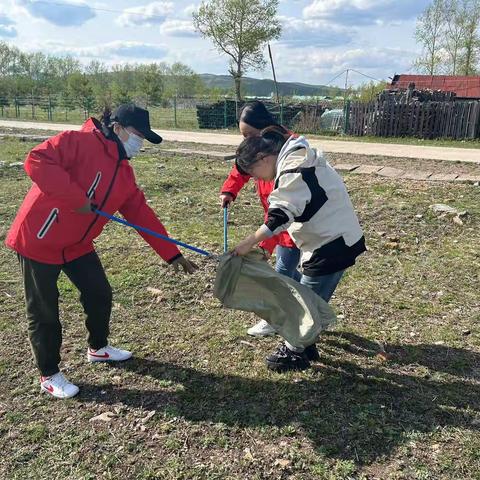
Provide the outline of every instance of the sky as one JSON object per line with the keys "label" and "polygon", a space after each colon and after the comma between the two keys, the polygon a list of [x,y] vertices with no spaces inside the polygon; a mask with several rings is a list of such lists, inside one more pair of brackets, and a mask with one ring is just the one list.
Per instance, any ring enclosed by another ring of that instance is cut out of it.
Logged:
{"label": "sky", "polygon": [[[228,59],[217,52],[210,41],[195,32],[192,23],[192,13],[201,3],[187,0],[164,1],[120,0],[112,2],[69,0],[0,0],[0,39],[25,51],[76,56],[83,64],[95,59],[109,65],[121,63],[183,62],[199,73],[228,74]],[[412,63],[422,50],[414,41],[415,19],[431,1],[427,0],[280,0],[278,15],[282,24],[282,37],[271,44],[278,81],[344,86],[345,71],[350,68],[348,85],[357,86],[372,79],[385,80],[397,73],[408,73],[413,71]],[[249,70],[247,76],[258,78],[271,78],[271,68],[261,71]]]}

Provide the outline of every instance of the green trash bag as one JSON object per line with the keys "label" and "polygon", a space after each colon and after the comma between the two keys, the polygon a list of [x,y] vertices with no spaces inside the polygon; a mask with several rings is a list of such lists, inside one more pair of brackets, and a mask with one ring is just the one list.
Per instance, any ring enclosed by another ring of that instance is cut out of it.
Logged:
{"label": "green trash bag", "polygon": [[262,254],[258,252],[251,252],[245,256],[233,256],[227,253],[220,258],[214,289],[214,295],[225,307],[244,311],[253,312],[274,327],[278,333],[294,347],[305,347],[314,343],[322,330],[335,323],[336,317],[331,307],[319,296],[309,288],[290,278],[278,273],[266,262],[262,258]]}

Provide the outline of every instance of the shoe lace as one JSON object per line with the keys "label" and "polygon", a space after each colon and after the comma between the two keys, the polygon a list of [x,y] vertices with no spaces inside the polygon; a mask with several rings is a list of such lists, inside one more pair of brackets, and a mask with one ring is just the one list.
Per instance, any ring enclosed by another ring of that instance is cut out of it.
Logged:
{"label": "shoe lace", "polygon": [[292,360],[301,358],[304,356],[304,352],[301,353],[295,352],[291,350],[287,347],[285,343],[281,343],[278,347],[276,351],[276,355],[286,358],[290,357]]}
{"label": "shoe lace", "polygon": [[276,352],[275,353],[279,356],[285,357],[294,352],[291,352],[285,344],[286,343],[281,343],[277,348]]}

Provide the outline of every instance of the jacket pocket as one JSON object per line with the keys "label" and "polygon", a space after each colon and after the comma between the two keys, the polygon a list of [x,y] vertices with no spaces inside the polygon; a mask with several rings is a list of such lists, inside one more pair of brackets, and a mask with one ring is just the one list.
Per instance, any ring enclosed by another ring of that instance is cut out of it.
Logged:
{"label": "jacket pocket", "polygon": [[54,221],[58,220],[59,209],[57,208],[53,208],[44,223],[40,229],[37,234],[37,238],[39,239],[43,239],[51,227]]}
{"label": "jacket pocket", "polygon": [[100,182],[102,174],[99,170],[96,175],[94,180],[87,192],[87,197],[90,199],[94,198],[95,191],[97,188]]}

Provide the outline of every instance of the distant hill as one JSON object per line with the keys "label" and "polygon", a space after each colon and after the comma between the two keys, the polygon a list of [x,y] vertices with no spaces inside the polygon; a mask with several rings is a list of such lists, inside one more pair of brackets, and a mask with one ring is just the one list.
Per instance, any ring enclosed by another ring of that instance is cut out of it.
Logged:
{"label": "distant hill", "polygon": [[[279,95],[284,96],[290,96],[294,95],[305,96],[331,96],[340,95],[342,91],[340,88],[321,85],[313,85],[301,83],[283,82],[278,82]],[[269,79],[257,79],[249,77],[243,77],[242,82],[242,94],[248,96],[270,96],[272,92],[275,92],[275,86],[273,80]],[[233,78],[227,75],[199,74],[200,77],[208,88],[218,88],[227,92],[234,92],[234,86]]]}

